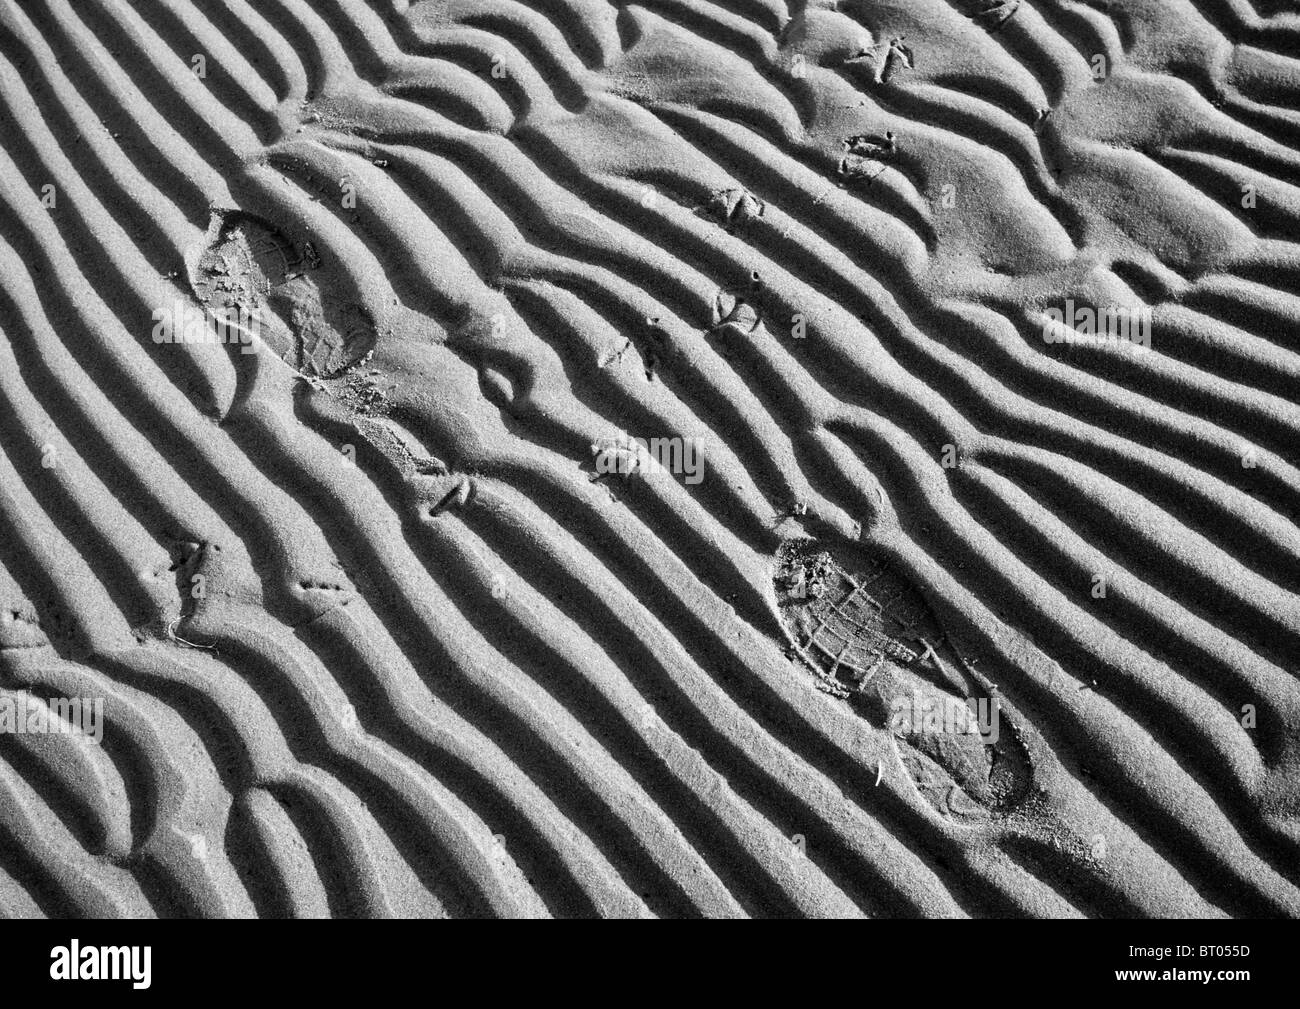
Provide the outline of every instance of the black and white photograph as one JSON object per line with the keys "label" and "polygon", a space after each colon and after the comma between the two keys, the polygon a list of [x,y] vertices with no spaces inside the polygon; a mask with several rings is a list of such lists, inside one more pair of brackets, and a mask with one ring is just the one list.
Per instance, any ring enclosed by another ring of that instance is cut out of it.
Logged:
{"label": "black and white photograph", "polygon": [[1110,937],[1050,983],[1109,991],[1197,985],[1227,1003],[1280,967],[1300,912],[1300,24],[1299,0],[0,0],[0,919],[0,943],[36,941],[20,973],[64,992],[165,990],[166,942],[211,934],[211,919],[280,919],[217,932],[243,958],[280,939],[377,941],[373,927],[296,925],[296,919],[406,920],[395,933],[434,942],[428,919],[865,919],[850,941],[876,964],[942,945],[952,969],[1003,928],[1063,947]]}

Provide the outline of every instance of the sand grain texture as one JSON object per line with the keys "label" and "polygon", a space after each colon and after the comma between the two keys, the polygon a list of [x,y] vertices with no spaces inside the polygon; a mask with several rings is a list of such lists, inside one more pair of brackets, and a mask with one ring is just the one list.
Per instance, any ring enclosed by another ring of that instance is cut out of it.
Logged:
{"label": "sand grain texture", "polygon": [[[1300,13],[1278,0],[424,0],[0,0],[0,699],[103,698],[103,740],[0,731],[0,914],[12,916],[1153,916],[1298,916],[1300,902]],[[994,746],[890,728],[889,705],[902,696],[998,700],[1002,738]],[[1045,342],[1044,319],[1068,303],[1150,310],[1149,349]],[[602,472],[602,446],[617,436],[696,439],[703,473]],[[878,624],[896,645],[824,624],[826,585],[844,597],[877,572],[899,601]],[[206,334],[217,311],[254,312],[225,342],[157,342],[155,313],[181,306]],[[850,637],[853,676],[825,644]]]}

